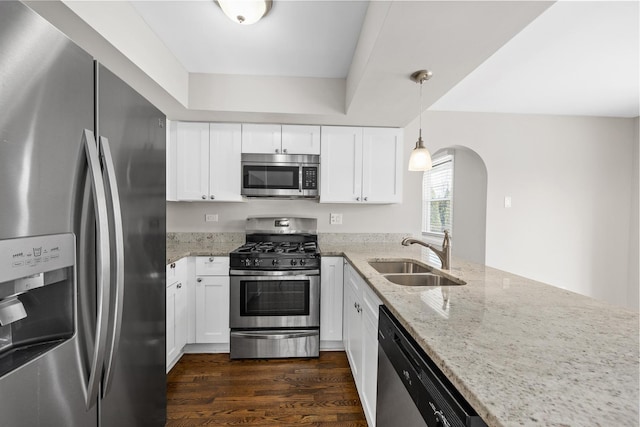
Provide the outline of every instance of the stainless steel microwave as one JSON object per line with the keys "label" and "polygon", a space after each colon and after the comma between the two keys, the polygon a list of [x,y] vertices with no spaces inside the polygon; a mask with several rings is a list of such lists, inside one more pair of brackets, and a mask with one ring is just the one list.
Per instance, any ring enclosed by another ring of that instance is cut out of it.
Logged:
{"label": "stainless steel microwave", "polygon": [[317,198],[319,194],[319,166],[320,156],[315,155],[265,154],[248,154],[242,154],[241,160],[242,168],[242,184],[241,195],[249,197]]}

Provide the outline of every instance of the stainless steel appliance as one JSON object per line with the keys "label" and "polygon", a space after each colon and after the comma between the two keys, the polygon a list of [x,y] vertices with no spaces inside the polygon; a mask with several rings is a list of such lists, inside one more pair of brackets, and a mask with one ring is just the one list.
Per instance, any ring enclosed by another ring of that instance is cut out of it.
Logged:
{"label": "stainless steel appliance", "polygon": [[246,243],[230,253],[230,325],[231,331],[230,354],[231,359],[242,358],[315,357],[319,356],[320,254],[317,242],[317,220],[313,218],[271,217],[248,217],[246,227]]}
{"label": "stainless steel appliance", "polygon": [[319,194],[319,155],[261,154],[250,154],[246,153],[241,156],[242,172],[242,183],[241,194],[248,197],[318,198]]}
{"label": "stainless steel appliance", "polygon": [[0,426],[159,426],[165,424],[165,239],[165,119],[161,112],[23,3],[0,1],[0,252],[0,362]]}
{"label": "stainless steel appliance", "polygon": [[378,374],[376,420],[377,427],[394,427],[398,425],[398,420],[402,420],[402,425],[408,427],[487,427],[484,422],[459,393],[434,363],[424,352],[384,305],[380,307],[378,342]]}

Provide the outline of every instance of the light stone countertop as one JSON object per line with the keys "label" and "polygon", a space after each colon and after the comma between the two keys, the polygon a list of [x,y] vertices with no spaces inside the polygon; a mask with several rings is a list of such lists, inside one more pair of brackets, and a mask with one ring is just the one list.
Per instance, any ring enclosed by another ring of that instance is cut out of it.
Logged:
{"label": "light stone countertop", "polygon": [[[342,242],[336,244],[321,243],[322,256],[344,256],[360,274],[489,426],[639,426],[640,375],[639,370],[639,313],[485,266],[453,259],[451,271],[443,273],[467,281],[465,286],[427,288],[394,285],[368,265],[368,260],[398,258],[413,259],[438,268],[428,260],[428,250],[417,246],[404,247],[399,244],[367,242],[353,244]],[[238,242],[202,242],[180,243],[167,241],[167,262],[173,262],[184,256],[224,256],[239,246]]]}
{"label": "light stone countertop", "polygon": [[404,247],[399,244],[359,244],[355,245],[325,245],[321,247],[324,256],[343,255],[360,274],[489,426],[639,426],[639,316],[636,312],[489,267],[454,259],[448,274],[468,282],[463,286],[439,287],[406,287],[391,283],[369,266],[368,259],[412,258],[433,266],[428,260],[428,250],[417,246]]}

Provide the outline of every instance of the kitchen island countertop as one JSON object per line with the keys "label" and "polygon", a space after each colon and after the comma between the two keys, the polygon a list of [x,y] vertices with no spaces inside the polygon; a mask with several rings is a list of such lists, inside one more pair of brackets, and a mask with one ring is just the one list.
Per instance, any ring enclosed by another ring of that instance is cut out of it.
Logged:
{"label": "kitchen island countertop", "polygon": [[[407,287],[390,283],[367,263],[374,259],[412,259],[439,268],[429,260],[428,250],[417,246],[403,247],[399,244],[358,243],[321,244],[322,256],[343,256],[360,274],[489,426],[639,426],[639,314],[635,312],[565,290],[488,267],[452,258],[451,269],[443,274],[464,280],[467,285],[446,287]],[[195,244],[167,245],[167,262],[173,262],[184,256],[225,256],[239,245],[232,243],[210,244],[205,246]]]}

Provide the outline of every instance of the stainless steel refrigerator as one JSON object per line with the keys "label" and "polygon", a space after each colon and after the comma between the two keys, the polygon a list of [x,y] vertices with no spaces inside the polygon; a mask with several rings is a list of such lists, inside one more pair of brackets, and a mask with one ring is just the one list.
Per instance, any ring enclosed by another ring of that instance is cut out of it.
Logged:
{"label": "stainless steel refrigerator", "polygon": [[166,417],[165,338],[165,115],[20,1],[0,1],[0,426],[127,426],[164,425]]}

